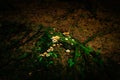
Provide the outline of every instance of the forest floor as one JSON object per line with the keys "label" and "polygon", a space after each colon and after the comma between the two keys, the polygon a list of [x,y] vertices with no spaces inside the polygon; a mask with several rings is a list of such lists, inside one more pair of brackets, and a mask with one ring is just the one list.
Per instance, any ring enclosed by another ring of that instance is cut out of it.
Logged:
{"label": "forest floor", "polygon": [[[119,12],[114,11],[110,9],[107,8],[109,7],[104,8],[103,6],[98,6],[98,8],[94,11],[96,12],[91,12],[91,11],[86,9],[84,4],[80,4],[75,2],[53,2],[45,3],[41,4],[36,2],[30,3],[25,3],[21,2],[23,3],[18,3],[8,6],[10,7],[5,7],[5,8],[0,14],[0,21],[6,24],[8,24],[5,22],[13,22],[21,24],[25,24],[26,27],[27,25],[28,30],[24,29],[25,30],[19,33],[13,34],[12,33],[12,37],[9,34],[9,30],[13,30],[11,28],[7,28],[7,29],[8,34],[5,34],[10,36],[10,37],[6,39],[4,43],[6,44],[10,44],[9,41],[13,41],[12,40],[21,38],[21,35],[25,36],[20,40],[20,43],[22,43],[26,42],[28,38],[32,37],[38,30],[38,25],[41,24],[46,27],[53,27],[58,29],[59,31],[64,32],[70,32],[74,38],[78,39],[79,41],[83,42],[93,35],[98,34],[93,40],[87,43],[87,44],[96,50],[99,49],[101,50],[101,54],[104,60],[111,59],[114,63],[115,61],[115,65],[120,66],[120,34],[119,36],[120,30],[120,17]],[[24,44],[20,46],[20,48],[29,52],[32,46],[34,46],[35,41],[31,41],[29,42]],[[120,72],[117,70],[117,69],[113,70],[116,75],[116,77],[119,77]],[[22,30],[24,26],[20,27],[19,27],[18,31]],[[116,68],[113,63],[113,66],[110,68]],[[2,29],[2,31],[7,31],[3,29]],[[94,16],[95,13],[95,18]],[[28,26],[30,25],[31,27]]]}

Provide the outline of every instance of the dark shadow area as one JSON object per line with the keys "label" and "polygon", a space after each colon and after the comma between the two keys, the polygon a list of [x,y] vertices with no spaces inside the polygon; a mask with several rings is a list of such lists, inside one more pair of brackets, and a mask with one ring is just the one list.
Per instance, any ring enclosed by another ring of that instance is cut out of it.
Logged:
{"label": "dark shadow area", "polygon": [[[20,24],[17,22],[3,21],[1,22],[0,23],[0,62],[1,60],[0,64],[0,68],[4,67],[5,66],[6,66],[12,62],[10,61],[15,59],[13,58],[12,60],[12,58],[14,54],[14,53],[18,55],[20,53],[22,52],[19,52],[19,47],[22,46],[35,38],[41,35],[40,28],[39,31],[34,34],[30,37],[29,36],[30,32],[31,34],[31,30],[30,27],[29,29],[27,25],[23,23],[24,24]],[[26,37],[27,39],[27,40],[23,42],[23,41]]]}
{"label": "dark shadow area", "polygon": [[27,30],[26,26],[23,24],[19,24],[15,22],[5,21],[4,21],[0,23],[1,27],[0,25],[0,58],[1,64],[0,62],[0,67],[5,67],[2,65],[7,65],[8,64],[11,57],[14,52],[14,48],[18,48],[21,44],[20,41],[23,39],[21,37],[19,38],[20,37],[13,39],[12,38],[17,36],[18,34],[18,36],[23,32]]}

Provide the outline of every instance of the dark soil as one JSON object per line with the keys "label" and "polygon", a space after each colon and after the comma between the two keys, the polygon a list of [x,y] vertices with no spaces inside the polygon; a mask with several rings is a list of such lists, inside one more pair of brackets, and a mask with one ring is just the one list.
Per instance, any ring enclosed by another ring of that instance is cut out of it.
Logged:
{"label": "dark soil", "polygon": [[[86,80],[90,78],[94,80],[119,80],[120,78],[120,34],[119,36],[120,30],[120,9],[119,3],[117,0],[113,2],[112,0],[106,0],[106,2],[103,0],[97,0],[99,1],[93,0],[88,0],[88,2],[85,1],[87,0],[75,0],[77,1],[69,0],[71,1],[65,0],[67,1],[59,0],[60,1],[54,0],[32,0],[11,0],[9,1],[5,0],[0,2],[0,80],[34,80],[39,79],[39,74],[40,75],[42,76],[41,79],[53,80],[57,78],[56,77],[50,79],[51,75],[53,77],[55,73],[58,79],[63,80],[68,79],[67,77],[66,79],[64,74],[64,78],[61,78],[58,76],[62,74],[58,74],[56,73],[60,71],[52,72],[52,70],[48,70],[40,69],[43,71],[39,71],[39,69],[38,68],[29,70],[24,70],[24,64],[25,60],[27,60],[30,58],[24,60],[14,60],[10,58],[21,54],[20,51],[29,52],[31,52],[31,50],[34,46],[36,41],[41,37],[42,31],[40,31],[38,26],[41,24],[46,28],[50,26],[53,27],[57,28],[58,30],[62,32],[69,31],[73,36],[75,38],[82,42],[86,40],[90,37],[95,35],[95,38],[88,42],[87,45],[90,45],[95,50],[100,49],[101,51],[101,55],[104,61],[105,65],[105,69],[104,73],[100,73],[97,75],[89,75],[92,73],[88,73],[88,78]],[[78,80],[78,78],[73,78],[74,80]],[[58,70],[60,69],[56,69],[54,70]],[[76,75],[77,77],[77,74],[73,74]],[[94,76],[96,77],[91,77]]]}

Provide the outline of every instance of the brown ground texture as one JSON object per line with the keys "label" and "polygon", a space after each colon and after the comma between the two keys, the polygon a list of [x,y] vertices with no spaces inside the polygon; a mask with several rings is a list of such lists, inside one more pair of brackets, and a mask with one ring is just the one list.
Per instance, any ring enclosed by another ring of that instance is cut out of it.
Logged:
{"label": "brown ground texture", "polygon": [[[30,28],[30,32],[27,36],[27,37],[31,37],[37,30],[38,28],[36,27],[40,24],[47,27],[49,26],[54,27],[61,31],[62,32],[69,31],[73,36],[75,38],[83,42],[89,37],[95,34],[97,34],[101,33],[101,35],[96,36],[93,40],[87,43],[87,45],[89,45],[96,50],[99,49],[101,49],[101,53],[105,61],[108,58],[112,59],[114,61],[119,65],[120,63],[120,34],[119,36],[120,30],[120,17],[118,7],[112,8],[114,7],[108,6],[112,4],[111,3],[105,4],[99,4],[94,12],[91,12],[91,10],[85,8],[85,4],[83,4],[76,2],[61,2],[63,1],[57,2],[56,1],[52,2],[50,1],[41,3],[36,1],[32,2],[26,2],[22,1],[20,2],[14,2],[14,4],[12,4],[11,8],[7,7],[5,7],[5,9],[1,11],[0,16],[0,20],[1,22],[6,21],[15,22],[24,24],[24,23],[29,26],[29,24],[33,26],[31,27]],[[29,47],[35,44],[33,43],[35,42],[31,41],[30,42],[21,46],[21,49],[24,49],[29,52],[31,48]],[[24,38],[21,42],[22,43],[24,43],[27,39],[28,38]],[[17,37],[17,39],[19,35],[14,35],[13,39]],[[114,5],[118,5],[118,3],[114,3]],[[24,34],[24,31],[23,33],[20,34]],[[95,7],[97,6],[92,6]]]}

